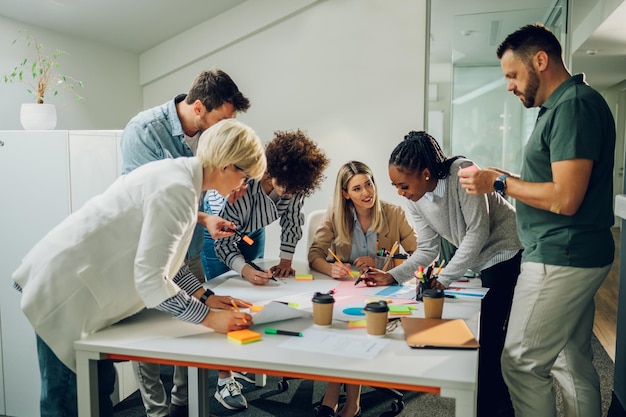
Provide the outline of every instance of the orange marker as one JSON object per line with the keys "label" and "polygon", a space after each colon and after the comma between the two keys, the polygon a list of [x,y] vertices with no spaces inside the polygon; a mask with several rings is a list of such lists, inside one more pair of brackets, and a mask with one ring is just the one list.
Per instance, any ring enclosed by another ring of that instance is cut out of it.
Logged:
{"label": "orange marker", "polygon": [[229,228],[224,228],[223,231],[233,232],[238,236],[246,243],[251,246],[252,245],[254,244],[254,240],[247,235],[235,229]]}

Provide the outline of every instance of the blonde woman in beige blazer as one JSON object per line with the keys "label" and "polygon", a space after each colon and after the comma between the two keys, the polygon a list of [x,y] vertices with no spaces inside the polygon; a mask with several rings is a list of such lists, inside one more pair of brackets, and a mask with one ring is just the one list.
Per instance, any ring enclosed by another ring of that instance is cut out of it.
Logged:
{"label": "blonde woman in beige blazer", "polygon": [[[368,267],[375,267],[375,258],[378,248],[391,249],[395,242],[399,243],[405,252],[412,254],[417,249],[417,236],[402,207],[380,201],[371,168],[359,161],[352,161],[343,165],[339,170],[336,182],[333,202],[316,232],[308,254],[308,260],[311,268],[334,278],[341,278],[349,275],[351,266],[361,269]],[[315,414],[319,417],[328,417],[335,416],[341,383],[328,383],[326,392],[321,405]],[[346,399],[344,406],[336,416],[351,417],[360,415],[360,385],[345,385]],[[336,262],[328,249],[333,251],[343,263]]]}
{"label": "blonde woman in beige blazer", "polygon": [[[178,276],[198,218],[198,204],[202,190],[215,189],[226,195],[238,188],[250,177],[259,178],[265,171],[265,159],[262,143],[252,129],[230,118],[216,124],[202,134],[196,157],[169,159],[149,163],[119,178],[102,194],[93,198],[44,236],[24,258],[13,276],[16,288],[22,292],[21,307],[37,334],[39,360],[42,379],[42,415],[76,416],[76,394],[74,341],[135,314],[145,308],[155,308],[172,314],[179,319],[203,325],[222,333],[250,326],[251,318],[248,314],[231,311],[215,311],[208,307],[224,307],[225,303],[212,304],[199,282]],[[45,391],[59,379],[68,382],[62,393]],[[231,222],[219,218],[212,223],[220,227],[235,227]]]}

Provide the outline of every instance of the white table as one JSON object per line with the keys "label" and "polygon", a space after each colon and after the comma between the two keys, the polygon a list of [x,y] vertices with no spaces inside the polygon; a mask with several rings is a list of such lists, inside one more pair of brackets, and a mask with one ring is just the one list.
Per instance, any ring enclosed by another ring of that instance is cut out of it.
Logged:
{"label": "white table", "polygon": [[[243,345],[228,341],[224,335],[200,326],[182,322],[156,310],[148,310],[76,342],[79,417],[95,417],[99,416],[97,386],[97,361],[103,359],[134,360],[198,368],[197,377],[198,394],[196,407],[190,389],[190,415],[208,416],[208,369],[228,369],[263,374],[327,381],[342,381],[348,383],[434,393],[456,399],[456,416],[475,416],[477,384],[478,350],[410,349],[405,341],[401,326],[386,337],[391,342],[373,359],[349,358],[328,354],[311,354],[281,347],[285,337],[264,337],[261,342]],[[464,318],[475,335],[477,332],[480,303],[475,300],[446,299],[443,318]],[[280,322],[280,329],[302,331],[314,327],[311,317]],[[363,329],[347,330],[347,323],[335,321],[328,331],[358,334],[368,337]],[[325,289],[328,285],[329,277],[314,272],[315,280]],[[309,271],[305,266],[296,264],[296,271],[301,274]],[[210,283],[214,286],[225,281],[226,276]],[[234,281],[239,287],[242,282]],[[242,280],[233,276],[232,280]]]}

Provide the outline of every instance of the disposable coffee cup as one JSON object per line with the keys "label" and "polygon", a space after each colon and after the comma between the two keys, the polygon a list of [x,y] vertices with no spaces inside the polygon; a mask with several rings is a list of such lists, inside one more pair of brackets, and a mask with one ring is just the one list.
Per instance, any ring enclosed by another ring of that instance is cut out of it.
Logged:
{"label": "disposable coffee cup", "polygon": [[394,255],[393,259],[394,267],[396,267],[400,265],[405,261],[408,259],[408,255],[403,253],[402,254],[398,254]]}
{"label": "disposable coffee cup", "polygon": [[425,318],[435,318],[439,319],[442,318],[442,315],[444,303],[444,294],[442,290],[436,289],[425,289],[422,294],[422,298],[424,306],[424,310]]}
{"label": "disposable coffee cup", "polygon": [[333,310],[333,306],[335,301],[332,295],[325,293],[316,292],[312,298],[313,310],[313,315],[314,325],[326,327],[330,326],[332,322]]}
{"label": "disposable coffee cup", "polygon": [[382,301],[367,303],[364,309],[366,316],[367,334],[374,336],[384,336],[386,332],[389,308],[385,300],[380,300]]}

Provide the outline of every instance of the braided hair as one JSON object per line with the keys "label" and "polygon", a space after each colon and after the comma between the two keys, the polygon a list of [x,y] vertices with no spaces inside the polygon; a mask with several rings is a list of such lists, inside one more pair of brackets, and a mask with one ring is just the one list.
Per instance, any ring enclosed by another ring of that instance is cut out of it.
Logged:
{"label": "braided hair", "polygon": [[435,139],[424,131],[411,131],[405,136],[403,141],[398,144],[392,152],[389,161],[389,165],[395,166],[401,173],[419,173],[428,168],[432,176],[438,179],[443,179],[448,176],[451,164],[458,158],[464,158],[461,156],[447,157]]}

